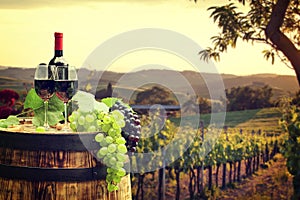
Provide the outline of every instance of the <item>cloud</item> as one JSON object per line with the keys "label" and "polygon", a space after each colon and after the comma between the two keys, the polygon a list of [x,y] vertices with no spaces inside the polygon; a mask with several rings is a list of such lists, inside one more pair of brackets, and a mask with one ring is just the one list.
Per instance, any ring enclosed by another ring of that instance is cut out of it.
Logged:
{"label": "cloud", "polygon": [[65,6],[82,5],[86,5],[90,3],[119,3],[128,3],[135,2],[133,3],[153,4],[163,2],[167,2],[167,0],[62,0],[58,1],[50,0],[0,0],[0,9],[29,9],[43,7],[60,7]]}

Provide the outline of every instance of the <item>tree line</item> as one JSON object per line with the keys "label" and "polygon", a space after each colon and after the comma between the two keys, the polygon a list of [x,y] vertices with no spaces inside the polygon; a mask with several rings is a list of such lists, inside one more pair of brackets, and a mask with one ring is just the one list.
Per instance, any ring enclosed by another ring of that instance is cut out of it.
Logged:
{"label": "tree line", "polygon": [[[251,109],[256,109],[270,107],[274,106],[274,103],[272,99],[273,93],[273,89],[267,85],[262,87],[242,86],[234,87],[230,89],[225,89],[226,98],[222,98],[221,100],[217,101],[212,100],[198,96],[196,97],[187,97],[189,98],[181,107],[182,113],[192,113],[198,110],[203,114],[208,113],[215,112],[220,112],[224,111],[224,105],[226,104],[227,111],[235,111]],[[142,105],[164,104],[162,105],[179,105],[178,101],[172,92],[162,87],[156,86],[152,87],[136,94],[136,99],[131,103],[135,104]]]}

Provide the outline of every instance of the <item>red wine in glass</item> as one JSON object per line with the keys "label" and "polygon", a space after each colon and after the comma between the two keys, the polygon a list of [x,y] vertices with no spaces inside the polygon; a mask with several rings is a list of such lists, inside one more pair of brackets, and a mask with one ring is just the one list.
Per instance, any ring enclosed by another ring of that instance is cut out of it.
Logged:
{"label": "red wine in glass", "polygon": [[59,99],[65,103],[66,103],[76,94],[78,87],[78,80],[56,80],[55,83],[55,87],[56,95]]}
{"label": "red wine in glass", "polygon": [[55,88],[54,82],[53,80],[43,79],[35,79],[34,82],[35,90],[39,97],[45,101],[49,100],[53,95],[55,90],[54,88]]}
{"label": "red wine in glass", "polygon": [[55,91],[56,95],[60,100],[64,102],[64,103],[65,125],[63,129],[65,131],[69,131],[67,119],[68,119],[67,104],[70,99],[74,96],[78,89],[78,81],[76,69],[72,66],[57,66],[55,69],[54,77],[55,85]]}

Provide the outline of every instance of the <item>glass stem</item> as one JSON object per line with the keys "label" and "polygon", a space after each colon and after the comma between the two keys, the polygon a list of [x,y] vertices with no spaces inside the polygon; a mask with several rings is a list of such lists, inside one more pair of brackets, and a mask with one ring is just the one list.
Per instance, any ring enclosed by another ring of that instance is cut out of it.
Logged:
{"label": "glass stem", "polygon": [[68,103],[64,102],[64,106],[65,118],[65,129],[66,131],[68,129],[68,125],[67,121],[68,117],[67,110],[67,104]]}
{"label": "glass stem", "polygon": [[44,121],[44,125],[45,129],[49,129],[48,118],[47,119],[48,105],[48,100],[44,101],[44,114],[45,112]]}

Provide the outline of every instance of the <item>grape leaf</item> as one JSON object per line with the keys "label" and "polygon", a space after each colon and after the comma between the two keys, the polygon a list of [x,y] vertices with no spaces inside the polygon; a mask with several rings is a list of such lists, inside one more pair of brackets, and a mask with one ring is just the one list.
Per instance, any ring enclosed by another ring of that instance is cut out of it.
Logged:
{"label": "grape leaf", "polygon": [[0,122],[0,127],[5,128],[6,128],[13,125],[18,125],[19,123],[19,118],[18,120],[17,116],[11,115],[9,116],[7,116],[9,117],[5,119],[1,119]]}
{"label": "grape leaf", "polygon": [[57,111],[63,112],[64,110],[64,103],[55,95],[53,95],[50,99],[48,105],[48,111],[51,112],[59,112]]}
{"label": "grape leaf", "polygon": [[[48,110],[48,112],[47,116],[49,125],[53,126],[57,124],[60,121],[64,119],[64,117],[61,110],[53,111]],[[44,112],[44,108],[40,108],[36,110],[35,109],[35,114],[33,119],[32,121],[33,125],[38,126],[43,126],[44,122],[44,116],[45,118]]]}
{"label": "grape leaf", "polygon": [[[28,93],[25,100],[24,107],[25,109],[30,108],[34,111],[34,117],[32,123],[36,126],[42,126],[44,123],[45,112],[44,111],[44,103],[42,99],[37,95],[35,89],[31,89]],[[54,125],[58,123],[60,121],[64,119],[62,112],[64,111],[64,105],[62,101],[60,101],[56,95],[53,95],[50,99],[48,103],[48,122],[50,125]]]}
{"label": "grape leaf", "polygon": [[76,102],[77,102],[78,107],[81,111],[86,112],[90,112],[94,110],[96,100],[95,99],[94,95],[91,94],[83,91],[79,91],[73,96],[72,100]]}
{"label": "grape leaf", "polygon": [[25,100],[24,105],[24,109],[30,108],[34,110],[39,108],[43,106],[43,101],[37,94],[35,90],[35,89],[32,88],[28,93]]}
{"label": "grape leaf", "polygon": [[120,100],[118,98],[108,97],[106,98],[104,98],[100,101],[104,103],[109,107],[112,107],[116,102],[116,101]]}
{"label": "grape leaf", "polygon": [[97,111],[109,112],[109,108],[105,103],[96,101],[94,107],[94,109],[99,110]]}
{"label": "grape leaf", "polygon": [[9,126],[14,125],[18,125],[19,123],[19,118],[18,120],[17,116],[9,115],[11,116],[7,116],[9,117],[5,120],[5,123]]}

